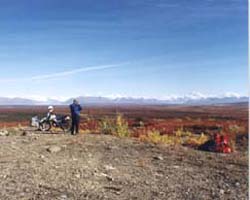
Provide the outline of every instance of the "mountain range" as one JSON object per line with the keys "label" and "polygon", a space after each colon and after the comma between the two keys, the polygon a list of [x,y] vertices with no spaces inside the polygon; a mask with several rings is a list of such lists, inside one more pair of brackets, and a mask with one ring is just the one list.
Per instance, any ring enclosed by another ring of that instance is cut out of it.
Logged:
{"label": "mountain range", "polygon": [[[236,95],[216,97],[215,96],[211,97],[197,96],[192,96],[188,96],[176,97],[170,97],[166,99],[146,98],[121,97],[113,98],[104,97],[84,96],[77,97],[80,103],[86,105],[171,105],[175,104],[196,105],[206,105],[221,104],[244,103],[248,102],[249,98],[245,96],[236,96]],[[15,97],[17,98],[0,97],[0,105],[68,105],[72,102],[73,98],[63,101],[58,100],[54,99],[49,99],[41,101],[42,100],[36,100],[29,98],[25,98]]]}

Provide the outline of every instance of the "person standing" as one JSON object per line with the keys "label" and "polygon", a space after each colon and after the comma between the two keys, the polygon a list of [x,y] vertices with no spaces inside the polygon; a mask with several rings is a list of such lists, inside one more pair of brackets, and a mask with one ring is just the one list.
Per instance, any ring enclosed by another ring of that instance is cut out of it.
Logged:
{"label": "person standing", "polygon": [[82,109],[81,105],[80,105],[76,99],[74,99],[72,104],[70,106],[71,115],[72,119],[71,132],[72,135],[78,134],[79,132],[80,115],[80,113]]}

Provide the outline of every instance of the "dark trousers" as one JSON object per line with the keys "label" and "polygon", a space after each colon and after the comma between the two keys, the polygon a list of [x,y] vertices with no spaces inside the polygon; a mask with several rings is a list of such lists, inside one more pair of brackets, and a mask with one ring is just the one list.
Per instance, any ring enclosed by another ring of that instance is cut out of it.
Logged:
{"label": "dark trousers", "polygon": [[74,132],[77,134],[79,133],[79,126],[80,120],[80,116],[76,115],[73,115],[72,118],[71,133],[73,136]]}

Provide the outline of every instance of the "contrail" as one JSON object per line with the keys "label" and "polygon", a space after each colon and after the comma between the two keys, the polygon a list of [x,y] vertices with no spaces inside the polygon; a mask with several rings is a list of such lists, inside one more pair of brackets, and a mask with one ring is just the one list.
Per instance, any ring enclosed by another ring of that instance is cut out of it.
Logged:
{"label": "contrail", "polygon": [[79,72],[83,72],[96,71],[103,70],[107,69],[120,67],[122,65],[127,64],[129,63],[119,63],[121,64],[103,65],[89,67],[85,67],[79,68],[73,70],[61,72],[57,73],[49,74],[42,75],[23,78],[15,79],[0,79],[0,82],[9,83],[7,82],[12,82],[29,81],[44,80],[48,80],[61,77],[64,77],[79,73]]}

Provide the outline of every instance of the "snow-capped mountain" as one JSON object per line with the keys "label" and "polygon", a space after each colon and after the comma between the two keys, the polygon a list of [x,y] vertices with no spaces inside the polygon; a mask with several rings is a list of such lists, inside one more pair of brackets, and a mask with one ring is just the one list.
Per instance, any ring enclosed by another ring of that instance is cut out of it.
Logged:
{"label": "snow-capped mountain", "polygon": [[[164,98],[159,99],[155,98],[131,97],[115,97],[111,98],[109,97],[105,97],[83,96],[77,97],[80,103],[87,105],[128,105],[159,105],[177,104],[198,105],[224,104],[248,102],[249,98],[245,96],[241,96],[237,94],[233,93],[228,93],[224,95],[218,96],[207,96],[200,93],[192,93],[187,95],[181,96],[168,96]],[[72,102],[73,98],[70,98],[66,100],[50,99],[45,99],[47,98],[42,99],[22,98],[14,98],[0,97],[0,105],[67,105]]]}

